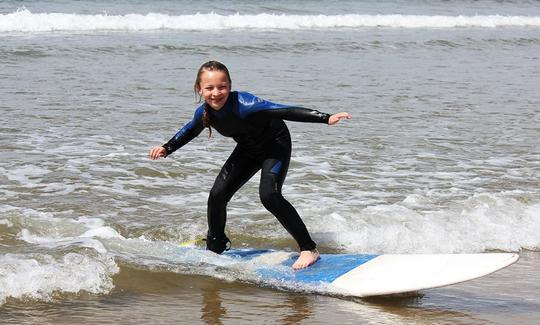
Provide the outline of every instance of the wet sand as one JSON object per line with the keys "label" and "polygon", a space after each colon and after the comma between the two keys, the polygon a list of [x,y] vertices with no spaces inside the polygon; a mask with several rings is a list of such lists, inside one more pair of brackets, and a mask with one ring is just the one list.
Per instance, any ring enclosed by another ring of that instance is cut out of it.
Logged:
{"label": "wet sand", "polygon": [[359,298],[324,296],[307,293],[286,292],[270,288],[261,288],[251,284],[223,281],[207,277],[134,269],[123,266],[114,279],[115,288],[109,295],[97,295],[57,296],[51,302],[21,301],[9,301],[0,308],[0,324],[135,324],[139,323],[224,324],[254,323],[275,324],[439,324],[532,324],[540,322],[540,277],[537,271],[540,265],[540,254],[536,252],[522,252],[520,260],[510,267],[483,278],[452,286],[424,291],[416,294],[401,297]]}

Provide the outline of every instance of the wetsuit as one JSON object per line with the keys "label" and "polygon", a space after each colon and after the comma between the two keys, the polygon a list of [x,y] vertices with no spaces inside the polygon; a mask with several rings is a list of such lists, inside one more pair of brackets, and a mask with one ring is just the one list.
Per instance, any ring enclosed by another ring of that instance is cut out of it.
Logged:
{"label": "wetsuit", "polygon": [[[287,127],[283,120],[306,122],[327,123],[330,115],[315,110],[272,103],[245,92],[230,92],[225,104],[218,112],[208,107],[209,124],[222,135],[233,138],[238,144],[222,168],[210,192],[208,203],[208,220],[207,249],[221,254],[230,242],[225,235],[226,209],[227,204],[237,190],[241,188],[257,171],[261,169],[261,178],[259,190],[260,198],[266,209],[276,216],[279,221],[297,242],[301,250],[311,250],[316,247],[297,211],[280,193],[288,169],[291,153],[291,138]],[[203,116],[205,108],[205,103],[196,109],[193,119],[179,130],[164,146],[168,155],[198,136],[203,131]]]}

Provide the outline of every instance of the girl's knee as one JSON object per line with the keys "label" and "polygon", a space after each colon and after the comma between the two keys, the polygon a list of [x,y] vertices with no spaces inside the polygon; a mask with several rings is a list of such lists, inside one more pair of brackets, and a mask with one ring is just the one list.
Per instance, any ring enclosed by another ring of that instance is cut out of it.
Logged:
{"label": "girl's knee", "polygon": [[215,187],[211,189],[211,190],[208,197],[208,203],[211,204],[226,204],[228,200],[227,199],[227,195],[222,189]]}
{"label": "girl's knee", "polygon": [[283,198],[280,192],[274,191],[267,191],[261,190],[259,194],[260,194],[260,199],[262,203],[265,207],[266,209],[271,210],[273,206],[274,207],[280,204],[283,199]]}

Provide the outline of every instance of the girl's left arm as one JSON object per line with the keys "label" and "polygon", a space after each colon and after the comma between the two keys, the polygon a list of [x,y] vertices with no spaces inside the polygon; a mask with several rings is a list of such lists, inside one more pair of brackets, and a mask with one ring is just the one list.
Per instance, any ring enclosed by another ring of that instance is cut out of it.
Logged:
{"label": "girl's left arm", "polygon": [[290,121],[304,122],[321,123],[332,125],[336,124],[340,120],[344,118],[349,119],[353,117],[347,112],[343,112],[331,115],[331,114],[321,112],[317,110],[300,107],[294,107],[292,106],[290,107],[269,109],[260,111],[255,114],[260,116],[264,115],[270,118],[277,118]]}
{"label": "girl's left arm", "polygon": [[238,95],[239,108],[240,116],[243,117],[250,115],[267,118],[275,118],[292,121],[302,122],[323,123],[331,125],[335,124],[344,118],[349,119],[353,117],[348,113],[344,112],[338,113],[333,115],[321,112],[317,110],[300,107],[273,103],[257,97],[249,93],[239,92]]}

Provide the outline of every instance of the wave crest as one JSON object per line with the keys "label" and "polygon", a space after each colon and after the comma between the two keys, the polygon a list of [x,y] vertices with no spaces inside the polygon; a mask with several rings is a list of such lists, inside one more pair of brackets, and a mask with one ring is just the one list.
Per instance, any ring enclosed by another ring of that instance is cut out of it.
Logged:
{"label": "wave crest", "polygon": [[233,15],[222,15],[214,13],[173,16],[159,13],[114,15],[100,14],[89,15],[60,13],[32,13],[26,9],[20,9],[13,13],[0,15],[0,32],[41,32],[64,31],[128,31],[167,30],[222,30],[247,29],[251,30],[282,29],[286,30],[297,29],[324,29],[384,27],[393,28],[456,28],[479,27],[484,28],[507,27],[540,27],[540,17],[534,16],[513,16],[491,15],[461,16],[389,15],[367,15],[357,14],[335,15],[300,15],[270,14],[264,13],[252,15],[242,15],[238,13]]}

